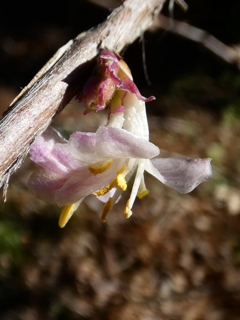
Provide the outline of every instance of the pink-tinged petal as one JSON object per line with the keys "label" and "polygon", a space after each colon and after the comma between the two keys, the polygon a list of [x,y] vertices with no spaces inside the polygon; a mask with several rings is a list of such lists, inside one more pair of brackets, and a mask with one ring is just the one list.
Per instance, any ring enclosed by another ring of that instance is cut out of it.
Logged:
{"label": "pink-tinged petal", "polygon": [[155,157],[160,153],[159,148],[150,142],[144,139],[138,138],[132,134],[125,130],[111,127],[106,127],[102,126],[97,130],[96,135],[96,151],[101,157],[108,158],[138,158],[147,159]]}
{"label": "pink-tinged petal", "polygon": [[[30,151],[30,159],[40,166],[44,168],[57,174],[64,174],[68,172],[68,169],[58,156],[54,151],[56,145],[60,142],[66,142],[53,130],[49,129],[32,144]],[[62,143],[62,145],[68,145],[63,143]]]}
{"label": "pink-tinged petal", "polygon": [[92,152],[95,147],[96,143],[96,134],[91,132],[76,132],[72,134],[69,139],[69,144],[71,148],[80,153],[87,153]]}
{"label": "pink-tinged petal", "polygon": [[113,95],[115,90],[115,83],[110,77],[106,77],[105,73],[102,77],[98,76],[92,76],[87,82],[84,89],[84,93],[83,95],[81,94],[77,96],[77,100],[78,99],[80,103],[83,99],[84,96],[86,100],[86,106],[89,108],[93,108],[97,111],[101,110],[105,108],[107,103],[109,102]]}
{"label": "pink-tinged petal", "polygon": [[72,204],[77,202],[81,199],[103,188],[108,185],[113,181],[116,176],[117,171],[121,168],[123,162],[119,161],[115,161],[106,171],[97,175],[92,174],[87,167],[75,172],[72,172],[68,177],[64,178],[54,173],[41,169],[37,171],[30,178],[28,182],[29,188],[33,191],[37,198],[49,203],[57,203],[59,206]]}
{"label": "pink-tinged petal", "polygon": [[90,164],[92,162],[96,162],[95,145],[96,147],[96,133],[86,132],[75,132],[70,136],[69,141],[69,149],[71,153],[72,158],[74,158],[76,163],[79,167],[83,165],[86,165],[86,163]]}
{"label": "pink-tinged petal", "polygon": [[[76,132],[70,136],[68,143],[60,144],[62,143],[57,143],[52,147],[51,154],[51,158],[46,159],[43,167],[47,169],[46,167],[48,164],[48,170],[60,174],[65,174],[70,172],[79,170],[80,168],[85,166],[95,158],[94,150],[95,146],[96,138],[95,139],[95,133]],[[57,162],[59,167],[63,165],[64,171],[56,170],[57,166],[56,166],[55,162]],[[54,158],[54,162],[49,162]]]}
{"label": "pink-tinged petal", "polygon": [[56,202],[59,206],[64,205],[71,204],[76,202],[80,199],[92,194],[97,191],[100,190],[108,185],[113,181],[116,176],[117,172],[122,164],[121,161],[115,161],[107,170],[100,174],[94,175],[86,168],[83,170],[78,172],[74,172],[60,189],[56,191],[56,195],[55,198]]}
{"label": "pink-tinged petal", "polygon": [[156,99],[155,98],[154,96],[151,96],[148,98],[143,97],[140,93],[137,87],[133,81],[129,78],[127,76],[121,79],[121,84],[117,85],[118,89],[124,90],[130,93],[132,93],[136,95],[138,99],[144,101],[144,102],[148,102]]}
{"label": "pink-tinged petal", "polygon": [[36,197],[48,203],[56,203],[55,197],[56,193],[56,191],[60,189],[64,184],[66,182],[66,178],[62,178],[58,175],[54,173],[49,172],[43,169],[38,170],[32,174],[28,182],[28,187],[32,190]]}
{"label": "pink-tinged petal", "polygon": [[161,158],[157,159],[152,160],[153,165],[157,168],[161,175],[164,177],[165,181],[161,181],[166,185],[175,189],[181,193],[189,193],[194,189],[201,183],[205,181],[211,177],[212,173],[211,164],[210,165],[211,159],[202,159],[198,158],[194,159],[180,158]]}
{"label": "pink-tinged petal", "polygon": [[97,102],[96,111],[99,111],[104,109],[113,96],[115,89],[115,85],[114,80],[113,82],[111,78],[106,78],[106,79],[102,81],[98,88],[97,97]]}
{"label": "pink-tinged petal", "polygon": [[121,81],[118,76],[119,67],[119,63],[121,60],[121,58],[116,55],[112,52],[108,50],[102,50],[99,56],[98,62],[101,67],[102,65],[103,70],[102,70],[104,75],[105,74],[109,76],[115,83],[117,85],[121,83]]}

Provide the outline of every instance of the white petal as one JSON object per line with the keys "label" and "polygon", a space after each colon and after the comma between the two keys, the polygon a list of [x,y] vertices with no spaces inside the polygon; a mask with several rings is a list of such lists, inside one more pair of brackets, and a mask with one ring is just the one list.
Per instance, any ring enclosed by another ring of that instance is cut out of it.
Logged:
{"label": "white petal", "polygon": [[152,162],[154,161],[151,160],[146,160],[145,163],[145,171],[146,171],[157,179],[161,182],[165,184],[166,182],[165,178],[161,175],[157,168],[156,168]]}
{"label": "white petal", "polygon": [[140,158],[147,159],[152,158],[158,155],[160,151],[158,147],[146,140],[135,136],[127,131],[123,129],[119,129],[110,127],[106,127],[102,126],[97,130],[96,135],[96,152],[100,157],[109,158]]}
{"label": "white petal", "polygon": [[145,102],[138,99],[135,94],[128,93],[124,99],[125,112],[124,113],[125,120],[124,125],[124,129],[143,139],[149,140],[149,133],[148,122],[145,107]]}
{"label": "white petal", "polygon": [[206,180],[210,178],[212,174],[211,163],[210,165],[211,159],[202,159],[198,158],[194,159],[180,158],[161,158],[157,159],[153,159],[152,162],[155,167],[159,170],[160,174],[164,177],[165,181],[161,181],[168,186],[175,189],[181,193],[189,193],[194,189],[201,183]]}

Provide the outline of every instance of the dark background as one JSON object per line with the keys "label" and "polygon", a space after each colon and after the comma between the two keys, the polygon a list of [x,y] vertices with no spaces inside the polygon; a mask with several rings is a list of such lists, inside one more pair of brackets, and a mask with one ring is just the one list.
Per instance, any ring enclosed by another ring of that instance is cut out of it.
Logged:
{"label": "dark background", "polygon": [[[146,181],[150,194],[142,200],[136,201],[133,216],[127,220],[122,216],[125,196],[109,215],[107,223],[100,222],[101,205],[89,196],[64,229],[57,227],[59,208],[44,203],[34,198],[26,186],[26,182],[34,166],[27,160],[10,181],[7,202],[2,202],[0,217],[0,320],[74,319],[181,320],[240,320],[240,189],[240,139],[239,100],[240,78],[238,66],[228,64],[201,45],[172,34],[167,29],[144,34],[144,47],[139,40],[124,50],[123,55],[130,68],[142,94],[146,96],[155,95],[157,99],[147,105],[151,137],[151,141],[158,145],[164,156],[212,157],[214,176],[188,195],[180,195],[146,175]],[[4,111],[16,95],[31,79],[57,49],[79,33],[92,27],[105,20],[111,10],[83,1],[72,0],[67,2],[51,1],[32,2],[28,1],[16,2],[2,0],[0,6],[0,111]],[[205,30],[229,46],[240,44],[240,1],[188,0],[189,9],[186,13],[175,5],[174,18]],[[82,121],[82,111],[76,102],[72,102],[54,121],[53,125],[67,134],[77,130],[90,130],[100,119]],[[146,54],[146,66],[151,85],[148,84],[143,70],[143,46]],[[167,4],[162,13],[169,15]]]}

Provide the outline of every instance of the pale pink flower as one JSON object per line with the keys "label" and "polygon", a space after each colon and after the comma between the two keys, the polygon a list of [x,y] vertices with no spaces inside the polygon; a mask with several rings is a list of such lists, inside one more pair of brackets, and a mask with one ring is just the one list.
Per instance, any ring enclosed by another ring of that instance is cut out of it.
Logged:
{"label": "pale pink flower", "polygon": [[131,177],[135,175],[130,196],[125,206],[124,215],[128,218],[132,213],[132,208],[136,197],[143,198],[148,192],[144,180],[144,171],[148,172],[164,184],[182,193],[189,193],[202,182],[208,179],[212,175],[210,159],[156,158],[160,152],[159,148],[149,141],[149,130],[145,107],[145,98],[141,96],[132,79],[131,73],[126,64],[118,57],[109,51],[105,49],[99,56],[100,73],[92,76],[85,88],[84,97],[87,107],[92,111],[98,111],[108,106],[108,121],[106,126],[101,126],[95,133],[85,132],[76,132],[71,135],[69,141],[64,140],[56,131],[50,129],[35,141],[30,150],[30,159],[42,167],[32,175],[29,181],[29,186],[38,198],[50,203],[55,203],[60,206],[64,206],[59,221],[60,228],[65,225],[84,198],[90,195],[98,197],[104,203],[101,219],[105,221],[108,212],[120,197],[122,192],[126,190]]}

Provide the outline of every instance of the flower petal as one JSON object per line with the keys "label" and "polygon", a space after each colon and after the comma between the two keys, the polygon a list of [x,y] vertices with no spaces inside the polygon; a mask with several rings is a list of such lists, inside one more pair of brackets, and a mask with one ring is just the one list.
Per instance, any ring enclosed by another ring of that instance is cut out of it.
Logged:
{"label": "flower petal", "polygon": [[148,97],[150,98],[145,98],[145,97],[141,95],[135,83],[126,75],[121,77],[121,84],[117,85],[118,89],[123,90],[136,95],[137,99],[141,100],[145,102],[148,102],[156,99],[154,98],[156,97],[152,96]]}
{"label": "flower petal", "polygon": [[148,121],[146,113],[145,102],[142,101],[137,99],[135,95],[129,93],[125,96],[124,101],[124,105],[125,109],[124,116],[125,120],[124,123],[123,128],[135,135],[139,137],[144,139],[149,140],[149,132]]}
{"label": "flower petal", "polygon": [[83,198],[94,193],[95,192],[105,187],[111,183],[116,177],[116,173],[120,168],[122,164],[122,161],[114,161],[114,163],[105,171],[97,175],[92,174],[87,168],[83,169],[78,172],[73,172],[72,174],[64,184],[61,188],[56,191],[55,199],[57,204],[60,206],[74,203]]}
{"label": "flower petal", "polygon": [[57,190],[62,188],[62,187],[66,181],[66,178],[62,178],[58,175],[54,173],[47,171],[43,169],[38,170],[32,174],[28,182],[28,186],[33,192],[37,198],[42,200],[48,203],[56,203],[55,197],[56,193]]}
{"label": "flower petal", "polygon": [[181,158],[160,158],[158,159],[153,159],[152,162],[153,164],[158,170],[165,180],[165,181],[160,180],[166,185],[170,187],[175,189],[181,193],[188,193],[195,189],[201,182],[205,181],[211,177],[212,173],[211,164],[210,166],[211,159],[203,159],[197,158],[193,159]]}
{"label": "flower petal", "polygon": [[30,159],[39,165],[47,170],[51,171],[58,174],[65,174],[68,170],[62,160],[66,158],[61,159],[55,152],[55,148],[56,144],[63,145],[67,145],[62,142],[66,142],[58,134],[57,132],[52,129],[48,129],[45,133],[36,140],[31,147],[30,152]]}
{"label": "flower petal", "polygon": [[66,146],[66,145],[62,145],[61,148],[63,149],[62,152],[66,153],[70,152],[72,160],[75,164],[76,168],[75,170],[80,167],[90,163],[96,161],[95,144],[96,146],[96,135],[95,133],[87,132],[75,132],[70,136],[68,146],[67,146],[67,150],[65,150]]}
{"label": "flower petal", "polygon": [[97,153],[103,157],[108,158],[136,158],[149,159],[158,155],[159,153],[159,148],[153,144],[146,140],[137,137],[125,130],[110,127],[106,127],[102,126],[97,130],[96,135],[96,145]]}

